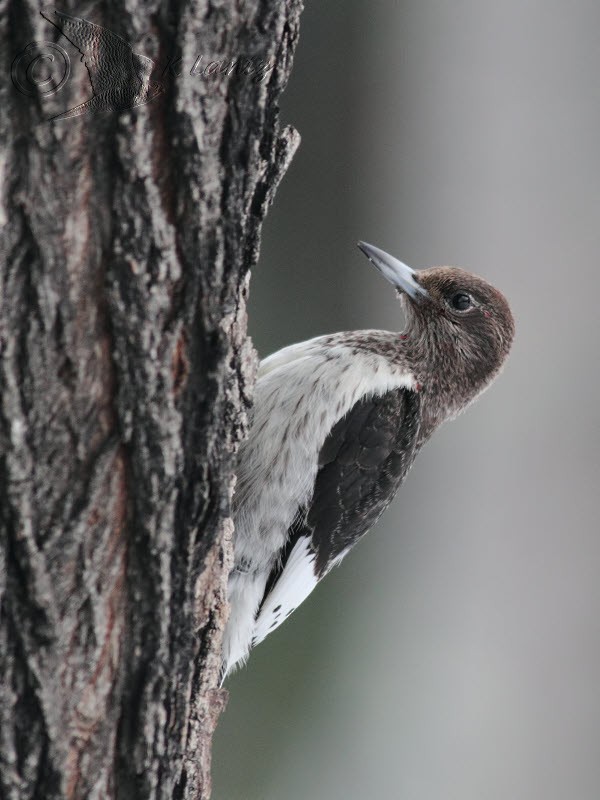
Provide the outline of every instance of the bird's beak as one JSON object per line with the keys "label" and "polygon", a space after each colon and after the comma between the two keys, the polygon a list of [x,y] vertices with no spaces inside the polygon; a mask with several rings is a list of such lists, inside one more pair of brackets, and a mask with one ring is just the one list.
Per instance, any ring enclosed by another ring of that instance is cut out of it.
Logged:
{"label": "bird's beak", "polygon": [[421,301],[429,297],[429,293],[416,279],[417,272],[385,251],[359,240],[358,246],[376,268],[381,272],[383,276],[399,290],[405,293],[414,301]]}

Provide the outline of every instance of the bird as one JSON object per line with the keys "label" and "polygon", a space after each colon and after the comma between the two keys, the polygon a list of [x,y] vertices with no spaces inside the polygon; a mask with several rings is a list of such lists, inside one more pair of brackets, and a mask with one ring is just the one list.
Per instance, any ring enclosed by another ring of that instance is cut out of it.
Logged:
{"label": "bird", "polygon": [[51,8],[43,8],[40,12],[42,16],[54,25],[79,51],[86,66],[94,95],[85,102],[51,118],[51,122],[92,113],[124,110],[148,103],[165,90],[160,83],[149,79],[155,64],[150,58],[133,52],[131,46],[117,34],[105,28],[81,18],[71,16]]}
{"label": "bird", "polygon": [[233,507],[233,567],[228,580],[229,617],[223,635],[222,680],[247,659],[251,649],[282,623],[373,526],[395,496],[421,447],[442,423],[457,416],[489,386],[505,364],[514,337],[515,323],[506,297],[482,278],[456,267],[435,267],[416,271],[379,248],[361,241],[357,246],[395,289],[404,312],[405,324],[403,331],[365,330],[328,334],[285,347],[260,362],[248,435],[239,452]]}

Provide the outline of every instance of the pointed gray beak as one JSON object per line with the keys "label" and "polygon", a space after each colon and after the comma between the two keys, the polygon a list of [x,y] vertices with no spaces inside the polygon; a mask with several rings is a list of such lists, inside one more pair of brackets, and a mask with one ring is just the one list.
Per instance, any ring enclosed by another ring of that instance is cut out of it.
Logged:
{"label": "pointed gray beak", "polygon": [[429,293],[416,279],[417,273],[407,265],[375,246],[359,241],[358,246],[371,262],[389,282],[408,295],[412,300],[419,301],[429,297]]}

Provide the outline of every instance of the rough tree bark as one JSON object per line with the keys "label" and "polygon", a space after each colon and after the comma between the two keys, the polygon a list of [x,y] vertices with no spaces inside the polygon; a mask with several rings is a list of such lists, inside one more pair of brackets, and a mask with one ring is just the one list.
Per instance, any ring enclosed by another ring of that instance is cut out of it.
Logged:
{"label": "rough tree bark", "polygon": [[[0,222],[3,226],[0,271],[0,795],[5,800],[32,798],[208,798],[211,736],[224,701],[218,682],[220,637],[226,613],[225,590],[231,545],[230,500],[236,447],[245,431],[255,360],[246,332],[245,307],[249,270],[256,260],[262,220],[298,142],[295,131],[279,127],[277,102],[287,80],[298,32],[299,0],[126,0],[83,7],[67,1],[57,10],[82,17],[120,35],[136,52],[152,59],[164,92],[143,106],[47,122],[92,96],[90,78],[75,48],[42,16],[33,0],[0,0],[3,76],[0,86]],[[61,43],[71,61],[71,77],[61,90],[43,97],[43,79],[31,72],[20,79],[38,82],[37,93],[26,97],[9,78],[14,57],[32,41]],[[227,60],[218,72],[208,62]]]}

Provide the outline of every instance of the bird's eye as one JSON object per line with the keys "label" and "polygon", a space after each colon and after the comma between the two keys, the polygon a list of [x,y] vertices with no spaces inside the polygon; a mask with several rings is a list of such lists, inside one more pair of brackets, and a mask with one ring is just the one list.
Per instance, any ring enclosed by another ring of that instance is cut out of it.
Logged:
{"label": "bird's eye", "polygon": [[454,294],[451,299],[450,303],[453,309],[460,311],[465,311],[469,309],[473,304],[472,298],[468,293],[459,291]]}

